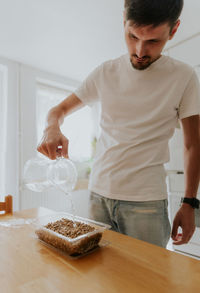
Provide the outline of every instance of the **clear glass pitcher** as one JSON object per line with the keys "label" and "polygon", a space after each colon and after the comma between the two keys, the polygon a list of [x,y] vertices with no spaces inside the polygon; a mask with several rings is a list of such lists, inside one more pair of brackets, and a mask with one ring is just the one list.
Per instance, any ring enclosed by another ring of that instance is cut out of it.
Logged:
{"label": "clear glass pitcher", "polygon": [[48,188],[53,186],[58,188],[64,192],[67,193],[71,192],[75,187],[77,182],[77,171],[74,163],[70,160],[63,157],[59,157],[55,160],[51,160],[46,158],[36,157],[27,161],[24,167],[24,176],[23,180],[26,187],[31,190],[37,192],[41,192]]}

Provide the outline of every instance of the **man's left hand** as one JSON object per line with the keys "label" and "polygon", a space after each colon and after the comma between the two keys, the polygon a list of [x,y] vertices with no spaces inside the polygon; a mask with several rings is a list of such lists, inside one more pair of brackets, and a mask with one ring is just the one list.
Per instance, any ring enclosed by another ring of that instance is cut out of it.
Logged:
{"label": "man's left hand", "polygon": [[[195,230],[195,214],[194,210],[189,204],[183,203],[181,207],[178,211],[174,219],[173,224],[171,236],[173,240],[173,244],[178,245],[184,244],[188,243],[192,236]],[[178,228],[180,227],[182,228],[182,232],[180,235],[178,232]]]}

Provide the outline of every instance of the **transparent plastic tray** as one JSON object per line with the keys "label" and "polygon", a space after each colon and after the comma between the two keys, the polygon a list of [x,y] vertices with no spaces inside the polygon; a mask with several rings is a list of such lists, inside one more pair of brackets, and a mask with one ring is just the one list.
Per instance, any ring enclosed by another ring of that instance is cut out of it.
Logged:
{"label": "transparent plastic tray", "polygon": [[[101,239],[104,231],[111,228],[111,226],[103,223],[80,217],[76,216],[74,218],[71,214],[65,213],[58,213],[38,218],[32,223],[35,227],[35,232],[38,238],[43,242],[54,247],[55,248],[69,255],[73,256],[85,254],[98,246]],[[82,223],[87,224],[95,228],[94,230],[85,234],[79,236],[75,238],[70,238],[46,228],[45,226],[49,223],[52,223],[62,219],[62,218],[73,221]]]}

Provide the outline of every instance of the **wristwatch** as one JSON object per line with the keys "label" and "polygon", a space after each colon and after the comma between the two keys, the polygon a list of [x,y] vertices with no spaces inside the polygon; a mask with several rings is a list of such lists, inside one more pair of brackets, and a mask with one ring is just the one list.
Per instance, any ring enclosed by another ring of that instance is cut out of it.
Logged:
{"label": "wristwatch", "polygon": [[181,199],[181,203],[186,203],[190,205],[191,205],[191,207],[195,209],[195,208],[198,209],[199,209],[199,203],[200,201],[196,198],[192,197],[194,198],[189,198],[185,197]]}

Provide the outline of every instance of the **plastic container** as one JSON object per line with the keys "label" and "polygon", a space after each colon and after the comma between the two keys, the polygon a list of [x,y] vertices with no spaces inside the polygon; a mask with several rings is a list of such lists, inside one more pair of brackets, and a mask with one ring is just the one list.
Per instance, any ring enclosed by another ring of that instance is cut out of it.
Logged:
{"label": "plastic container", "polygon": [[[102,237],[103,232],[107,229],[111,229],[111,226],[103,223],[98,222],[88,219],[75,216],[74,218],[71,214],[65,213],[57,213],[52,215],[42,217],[37,219],[34,223],[36,229],[35,232],[39,239],[45,243],[59,250],[68,254],[69,255],[74,256],[84,254],[98,246],[99,243]],[[44,227],[49,223],[53,223],[59,220],[64,219],[62,218],[69,220],[86,224],[90,226],[96,228],[92,231],[74,238],[67,237],[59,233],[53,231]]]}

